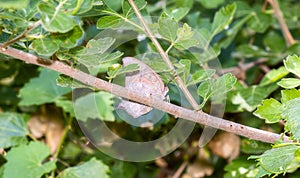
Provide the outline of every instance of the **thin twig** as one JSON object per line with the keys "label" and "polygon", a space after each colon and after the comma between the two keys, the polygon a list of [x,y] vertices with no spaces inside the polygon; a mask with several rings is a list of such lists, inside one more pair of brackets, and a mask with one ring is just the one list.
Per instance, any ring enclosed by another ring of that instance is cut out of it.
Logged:
{"label": "thin twig", "polygon": [[111,83],[105,81],[96,77],[83,72],[65,64],[57,60],[50,64],[40,63],[40,58],[34,55],[10,47],[4,48],[0,42],[0,53],[25,61],[25,63],[37,65],[46,68],[57,71],[85,84],[96,88],[113,94],[117,96],[131,100],[160,110],[168,113],[180,118],[219,129],[239,135],[243,136],[250,139],[271,143],[273,143],[278,140],[282,138],[287,142],[291,142],[287,136],[284,136],[270,132],[250,127],[227,120],[222,119],[205,113],[192,110],[175,105],[150,96],[146,97],[143,93],[137,91],[133,91],[121,86]]}
{"label": "thin twig", "polygon": [[[163,49],[151,31],[144,19],[133,0],[128,0],[128,1],[130,4],[135,13],[142,24],[146,33],[147,33],[152,42],[160,54],[162,58],[167,65],[169,69],[170,69],[172,73],[176,74],[176,71],[167,54]],[[184,94],[187,99],[192,106],[194,110],[198,110],[199,108],[198,104],[197,103],[188,90],[181,78],[177,75],[175,75],[175,80],[178,85]]]}
{"label": "thin twig", "polygon": [[295,42],[295,41],[290,32],[284,19],[277,0],[267,0],[268,2],[272,7],[274,9],[275,15],[279,22],[280,26],[281,29],[286,42],[287,47],[288,47],[294,44]]}
{"label": "thin twig", "polygon": [[16,37],[4,43],[3,42],[2,48],[5,48],[10,45],[16,42],[25,37],[26,37],[27,34],[31,31],[37,27],[41,24],[41,20],[40,20],[36,22],[32,25],[33,26],[28,27],[25,31]]}
{"label": "thin twig", "polygon": [[188,163],[187,161],[184,161],[180,166],[173,176],[171,177],[174,178],[179,178],[186,167]]}

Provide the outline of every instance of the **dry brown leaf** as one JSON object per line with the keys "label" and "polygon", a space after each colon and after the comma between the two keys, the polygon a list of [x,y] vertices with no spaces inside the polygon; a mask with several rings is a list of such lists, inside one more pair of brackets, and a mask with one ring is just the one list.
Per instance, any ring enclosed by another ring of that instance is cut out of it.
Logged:
{"label": "dry brown leaf", "polygon": [[209,155],[207,154],[207,150],[203,149],[205,148],[200,148],[199,151],[199,153],[196,161],[188,165],[187,168],[186,173],[181,177],[184,178],[201,178],[206,176],[210,176],[214,172],[214,168],[212,164],[210,163],[209,159]]}
{"label": "dry brown leaf", "polygon": [[234,159],[239,156],[240,150],[240,138],[236,135],[231,133],[225,132],[220,132],[220,133],[216,135],[213,139],[208,145],[210,149],[211,149],[213,153],[221,157],[230,161]]}
{"label": "dry brown leaf", "polygon": [[46,140],[46,142],[49,146],[50,148],[51,154],[54,154],[61,140],[64,130],[64,125],[61,116],[61,112],[59,109],[52,106],[43,106],[40,112],[36,113],[37,114],[32,115],[31,119],[29,120],[27,124],[28,128],[32,135],[36,138],[41,138],[44,136]]}

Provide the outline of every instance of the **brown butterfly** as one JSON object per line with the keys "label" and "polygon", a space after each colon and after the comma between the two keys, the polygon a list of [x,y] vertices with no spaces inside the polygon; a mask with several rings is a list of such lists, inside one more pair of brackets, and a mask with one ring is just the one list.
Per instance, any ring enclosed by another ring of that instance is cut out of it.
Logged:
{"label": "brown butterfly", "polygon": [[[125,87],[132,91],[141,92],[147,97],[149,96],[154,97],[156,97],[164,101],[166,93],[168,92],[168,88],[164,86],[164,84],[162,80],[157,73],[156,73],[148,66],[144,63],[137,59],[132,57],[126,57],[122,59],[124,67],[130,64],[138,64],[139,66],[139,70],[134,72],[127,73],[125,79]],[[128,114],[135,118],[137,118],[151,111],[152,109],[151,107],[145,106],[141,104],[136,103],[125,100],[122,100],[118,106],[118,108],[124,109]]]}

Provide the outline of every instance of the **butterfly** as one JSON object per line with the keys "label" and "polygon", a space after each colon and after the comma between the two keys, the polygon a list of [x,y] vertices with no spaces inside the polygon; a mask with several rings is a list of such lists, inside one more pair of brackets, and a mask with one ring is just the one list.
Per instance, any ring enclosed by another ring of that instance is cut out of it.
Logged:
{"label": "butterfly", "polygon": [[[126,88],[132,91],[138,92],[142,92],[145,96],[146,97],[155,97],[158,99],[164,100],[166,95],[168,91],[168,88],[164,86],[164,84],[162,80],[157,73],[154,72],[149,66],[137,59],[132,57],[126,57],[122,59],[122,61],[124,66],[127,66],[131,64],[138,64],[139,66],[139,70],[137,71],[127,73],[125,79],[125,88]],[[130,115],[134,118],[137,118],[151,111],[153,108],[126,100],[121,99],[123,100],[119,103],[118,108],[120,108],[124,110]]]}

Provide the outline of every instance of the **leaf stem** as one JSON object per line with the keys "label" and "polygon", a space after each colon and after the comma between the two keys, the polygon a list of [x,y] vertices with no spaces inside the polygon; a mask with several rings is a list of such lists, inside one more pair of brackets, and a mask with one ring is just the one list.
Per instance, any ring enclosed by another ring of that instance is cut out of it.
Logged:
{"label": "leaf stem", "polygon": [[36,56],[10,47],[4,48],[0,42],[0,53],[19,59],[26,62],[28,64],[32,64],[36,65],[56,71],[66,75],[87,85],[106,91],[118,96],[155,108],[181,118],[204,125],[219,129],[239,135],[246,137],[250,139],[261,141],[269,143],[273,143],[281,139],[286,142],[293,142],[286,136],[282,137],[282,135],[250,127],[227,120],[212,116],[203,112],[195,111],[172,104],[150,96],[146,98],[143,93],[135,91],[130,90],[124,87],[111,83],[105,81],[94,76],[90,75],[63,63],[63,62],[57,60],[52,63],[48,64],[42,63],[40,58]]}
{"label": "leaf stem", "polygon": [[197,103],[190,93],[182,80],[176,73],[175,67],[174,67],[169,58],[167,54],[163,49],[151,31],[144,19],[133,0],[128,0],[128,1],[130,4],[135,13],[142,24],[144,28],[145,33],[148,34],[149,37],[156,48],[160,54],[162,58],[167,65],[170,70],[175,74],[176,74],[175,79],[176,82],[182,91],[189,102],[192,106],[194,110],[199,110],[199,107]]}
{"label": "leaf stem", "polygon": [[25,37],[26,37],[27,34],[31,31],[37,27],[41,24],[41,20],[38,20],[38,21],[33,24],[33,25],[29,27],[22,33],[18,36],[4,43],[3,42],[2,48],[4,48],[4,49],[8,46],[16,42]]}
{"label": "leaf stem", "polygon": [[295,42],[295,41],[289,30],[285,21],[282,14],[282,11],[281,11],[277,0],[267,0],[270,5],[271,5],[274,10],[275,14],[276,17],[279,22],[279,23],[281,29],[286,42],[287,47],[288,47],[294,44]]}

